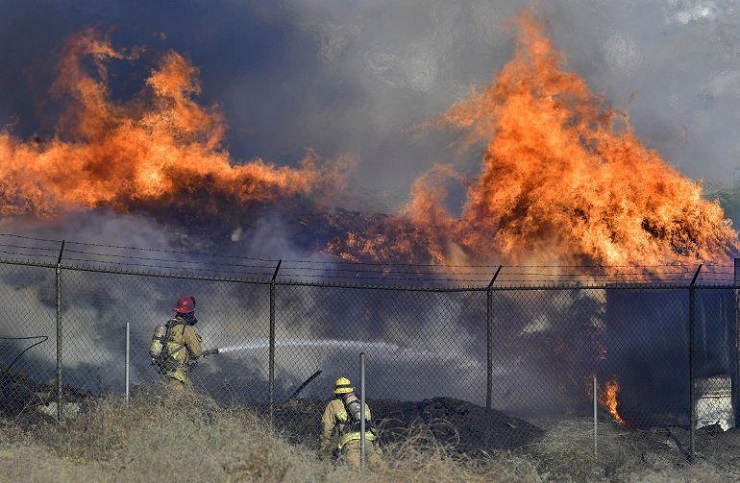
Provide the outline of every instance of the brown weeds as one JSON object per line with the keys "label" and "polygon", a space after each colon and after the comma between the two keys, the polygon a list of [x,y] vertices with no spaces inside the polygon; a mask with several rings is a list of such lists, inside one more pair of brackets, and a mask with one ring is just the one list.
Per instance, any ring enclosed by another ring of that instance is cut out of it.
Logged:
{"label": "brown weeds", "polygon": [[[80,417],[60,425],[52,421],[22,426],[11,420],[0,421],[0,481],[76,482],[81,481],[103,482],[169,480],[188,482],[305,482],[342,483],[359,478],[368,483],[409,482],[505,482],[522,483],[634,481],[726,481],[729,473],[702,461],[690,466],[670,457],[672,449],[657,439],[666,450],[649,452],[650,446],[638,447],[633,436],[640,434],[608,423],[599,427],[598,456],[594,455],[592,422],[584,419],[566,422],[551,429],[543,438],[524,450],[485,452],[467,455],[458,451],[459,437],[454,426],[445,420],[421,421],[401,430],[388,421],[380,427],[384,464],[382,468],[365,471],[361,476],[341,464],[316,460],[315,453],[316,434],[306,434],[301,442],[291,442],[286,436],[270,430],[268,422],[256,412],[245,408],[225,407],[204,396],[193,393],[175,394],[158,387],[137,390],[128,403],[122,397],[112,397],[98,402]],[[645,438],[655,444],[655,434],[646,434]]]}

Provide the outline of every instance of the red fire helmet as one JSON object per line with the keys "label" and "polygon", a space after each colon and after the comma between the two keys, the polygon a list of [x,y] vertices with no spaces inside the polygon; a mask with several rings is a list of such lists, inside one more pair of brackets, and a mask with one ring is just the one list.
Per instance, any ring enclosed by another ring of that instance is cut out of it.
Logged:
{"label": "red fire helmet", "polygon": [[177,313],[182,314],[187,313],[191,313],[195,312],[195,298],[188,296],[183,296],[178,299],[176,306],[173,310]]}

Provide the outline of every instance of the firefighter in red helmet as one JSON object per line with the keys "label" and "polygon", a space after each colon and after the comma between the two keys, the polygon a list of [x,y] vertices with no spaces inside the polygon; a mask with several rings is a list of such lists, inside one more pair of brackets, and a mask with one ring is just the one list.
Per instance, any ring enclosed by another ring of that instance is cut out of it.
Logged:
{"label": "firefighter in red helmet", "polygon": [[176,389],[191,388],[189,372],[195,361],[203,355],[202,339],[193,326],[198,322],[195,316],[195,299],[191,296],[182,296],[178,300],[173,310],[176,314],[166,322],[168,323],[156,326],[150,346],[150,354],[153,364],[157,365],[160,373],[166,378],[169,386]]}

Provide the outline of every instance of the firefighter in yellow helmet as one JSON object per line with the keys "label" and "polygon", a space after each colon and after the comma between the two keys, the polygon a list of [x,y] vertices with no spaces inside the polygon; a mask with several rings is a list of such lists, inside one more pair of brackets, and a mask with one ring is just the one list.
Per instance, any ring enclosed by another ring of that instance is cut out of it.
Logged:
{"label": "firefighter in yellow helmet", "polygon": [[196,331],[194,326],[197,322],[195,315],[195,299],[190,296],[182,296],[178,300],[174,309],[175,315],[164,325],[158,325],[155,329],[149,352],[152,359],[152,363],[158,366],[160,374],[164,375],[169,386],[175,389],[188,389],[192,388],[189,376],[189,371],[196,360],[203,355],[201,336]]}
{"label": "firefighter in yellow helmet", "polygon": [[[350,380],[345,377],[341,377],[335,381],[334,392],[335,396],[326,406],[321,420],[322,430],[320,437],[318,454],[320,459],[329,459],[334,455],[336,450],[341,458],[351,467],[357,469],[361,468],[361,402],[354,393]],[[372,422],[372,417],[370,407],[365,403],[364,413],[365,423],[365,450],[367,468],[379,467],[382,463],[380,449],[377,445],[378,441]],[[339,441],[333,448],[332,443],[336,437]]]}

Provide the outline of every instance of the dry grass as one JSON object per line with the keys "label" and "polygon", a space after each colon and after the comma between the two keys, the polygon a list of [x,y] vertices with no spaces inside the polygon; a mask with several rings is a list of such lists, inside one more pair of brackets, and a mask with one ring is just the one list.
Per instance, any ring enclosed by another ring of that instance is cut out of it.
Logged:
{"label": "dry grass", "polygon": [[[454,437],[443,442],[435,438],[432,428],[439,429],[439,425],[448,425],[445,421],[438,420],[423,424],[412,425],[405,433],[398,443],[384,447],[385,468],[372,474],[370,481],[386,482],[395,481],[426,482],[430,481],[441,482],[540,482],[535,468],[531,461],[506,453],[502,453],[471,459],[456,453],[454,446],[457,442]],[[456,433],[451,425],[446,433]]]}
{"label": "dry grass", "polygon": [[530,448],[527,455],[537,461],[537,469],[543,481],[575,482],[672,483],[678,482],[697,483],[718,483],[738,480],[738,470],[731,465],[727,466],[727,453],[716,455],[716,460],[699,458],[691,465],[687,459],[686,448],[681,449],[671,437],[668,430],[657,432],[629,430],[614,423],[599,425],[596,453],[593,436],[593,421],[589,419],[565,421],[552,429],[539,441]]}
{"label": "dry grass", "polygon": [[[169,480],[185,482],[345,482],[359,477],[348,468],[315,459],[316,434],[305,434],[305,444],[293,445],[280,434],[272,434],[264,421],[249,409],[221,407],[208,398],[191,394],[176,396],[161,390],[152,390],[136,395],[127,405],[122,398],[111,398],[100,402],[82,417],[61,426],[49,422],[22,428],[10,420],[0,423],[0,481],[70,482],[83,481],[103,482]],[[455,451],[453,438],[444,442],[435,439],[428,423],[411,427],[396,443],[384,445],[384,467],[362,475],[364,482],[507,482],[521,483],[618,481],[623,482],[726,482],[729,475],[703,461],[692,466],[676,464],[681,458],[666,457],[664,453],[647,454],[627,438],[625,431],[615,427],[600,427],[599,459],[594,458],[591,422],[583,420],[561,424],[525,452],[484,454],[471,459]]]}
{"label": "dry grass", "polygon": [[627,442],[620,441],[618,430],[609,425],[600,425],[598,432],[597,446],[594,445],[592,420],[583,419],[564,422],[552,429],[532,447],[532,453],[538,460],[538,466],[544,471],[543,480],[553,478],[560,481],[599,481],[604,478],[608,478],[625,465],[628,455],[634,453]]}
{"label": "dry grass", "polygon": [[[110,398],[99,403],[81,418],[60,426],[50,421],[22,430],[8,421],[2,428],[0,454],[0,481],[70,482],[84,480],[102,482],[169,480],[200,482],[345,482],[358,477],[346,467],[316,460],[314,446],[318,435],[306,435],[306,445],[292,445],[279,434],[272,434],[266,423],[250,410],[221,407],[208,398],[192,394],[175,395],[162,390],[152,390],[135,396],[127,405],[122,398]],[[487,461],[452,458],[449,451],[432,437],[428,430],[420,427],[411,431],[403,442],[384,448],[385,467],[364,475],[364,481],[373,482],[405,481],[414,482],[538,481],[532,465],[515,458],[511,464],[497,456]]]}

